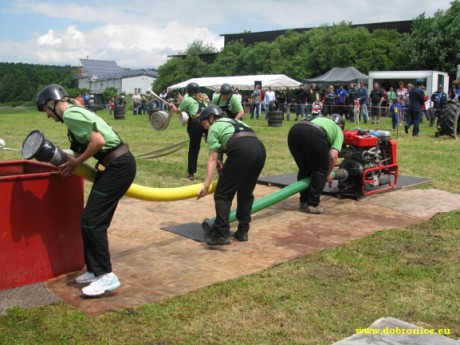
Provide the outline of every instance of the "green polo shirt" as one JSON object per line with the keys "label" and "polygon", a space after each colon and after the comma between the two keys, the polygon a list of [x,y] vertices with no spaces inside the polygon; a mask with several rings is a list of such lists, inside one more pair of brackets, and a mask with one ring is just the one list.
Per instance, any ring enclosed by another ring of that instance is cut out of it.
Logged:
{"label": "green polo shirt", "polygon": [[82,107],[70,105],[64,113],[63,120],[65,124],[74,135],[79,143],[86,145],[90,140],[92,131],[97,131],[104,137],[105,143],[101,150],[103,153],[120,145],[121,141],[119,137],[107,123],[101,118],[92,112]]}
{"label": "green polo shirt", "polygon": [[335,122],[330,119],[326,117],[316,117],[312,122],[322,127],[325,131],[328,137],[328,139],[331,148],[335,149],[340,152],[341,150],[344,139],[343,133],[341,129]]}
{"label": "green polo shirt", "polygon": [[207,140],[209,152],[226,151],[227,149],[228,142],[235,132],[235,128],[231,121],[236,121],[248,127],[250,127],[243,122],[238,120],[234,120],[226,118],[221,118],[212,124],[208,132]]}
{"label": "green polo shirt", "polygon": [[239,99],[236,95],[232,94],[230,100],[226,100],[219,94],[212,99],[212,103],[215,104],[220,107],[225,106],[226,106],[228,101],[228,109],[231,113],[236,114],[240,113],[239,112],[243,111],[243,108],[242,104]]}
{"label": "green polo shirt", "polygon": [[[200,110],[200,105],[198,101],[193,97],[189,96],[186,94],[183,100],[179,105],[178,110],[182,112],[183,111],[184,111],[191,117],[195,116]],[[207,106],[207,102],[203,102],[203,106]]]}

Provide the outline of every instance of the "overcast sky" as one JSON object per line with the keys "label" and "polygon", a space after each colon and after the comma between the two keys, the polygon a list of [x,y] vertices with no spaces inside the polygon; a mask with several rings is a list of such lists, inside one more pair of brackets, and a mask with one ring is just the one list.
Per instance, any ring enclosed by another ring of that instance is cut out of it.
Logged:
{"label": "overcast sky", "polygon": [[404,20],[412,19],[424,12],[428,16],[432,16],[438,9],[445,10],[450,7],[450,0],[396,0],[376,1],[364,0],[330,1],[292,0],[286,1],[256,0],[203,0],[199,1],[181,0],[121,1],[79,0],[74,2],[56,1],[12,0],[2,3],[0,11],[0,62],[19,62],[78,66],[80,58],[116,60],[121,67],[140,68],[155,68],[164,63],[168,56],[186,48],[189,44],[198,38],[221,49],[224,41],[221,34],[242,32],[248,30],[252,32],[318,26],[326,23],[331,24],[345,20],[355,24]]}

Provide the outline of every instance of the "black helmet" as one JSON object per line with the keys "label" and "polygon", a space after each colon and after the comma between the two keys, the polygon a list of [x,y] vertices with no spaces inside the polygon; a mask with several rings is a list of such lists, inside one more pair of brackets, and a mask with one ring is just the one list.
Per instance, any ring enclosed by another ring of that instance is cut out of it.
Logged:
{"label": "black helmet", "polygon": [[59,101],[63,99],[64,97],[68,97],[68,93],[66,91],[62,86],[55,84],[51,84],[42,89],[37,96],[36,101],[38,111],[44,111],[43,107],[44,107],[46,103],[50,100]]}
{"label": "black helmet", "polygon": [[229,84],[226,83],[222,85],[220,89],[220,93],[223,95],[231,95],[233,93],[233,89],[232,88]]}
{"label": "black helmet", "polygon": [[223,114],[222,109],[218,106],[214,104],[211,104],[205,108],[200,114],[200,121],[206,120],[210,118],[209,117],[210,115],[219,116],[217,117],[223,116]]}
{"label": "black helmet", "polygon": [[193,95],[199,92],[199,88],[200,88],[198,84],[194,82],[190,82],[192,83],[187,84],[186,88],[189,95]]}
{"label": "black helmet", "polygon": [[341,130],[345,129],[345,121],[342,115],[336,114],[332,114],[331,118],[332,120],[333,121],[343,129]]}

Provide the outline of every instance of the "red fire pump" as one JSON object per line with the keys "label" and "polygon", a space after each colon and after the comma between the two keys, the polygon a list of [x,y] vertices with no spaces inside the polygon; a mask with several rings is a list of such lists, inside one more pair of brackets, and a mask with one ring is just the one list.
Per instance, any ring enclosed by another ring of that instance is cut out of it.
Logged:
{"label": "red fire pump", "polygon": [[393,189],[397,186],[398,175],[397,154],[397,143],[391,139],[390,132],[381,130],[373,131],[367,131],[359,129],[349,131],[343,131],[344,137],[344,142],[339,157],[344,158],[338,169],[346,171],[347,178],[339,180],[338,184],[339,194],[345,196],[357,197],[369,195]]}

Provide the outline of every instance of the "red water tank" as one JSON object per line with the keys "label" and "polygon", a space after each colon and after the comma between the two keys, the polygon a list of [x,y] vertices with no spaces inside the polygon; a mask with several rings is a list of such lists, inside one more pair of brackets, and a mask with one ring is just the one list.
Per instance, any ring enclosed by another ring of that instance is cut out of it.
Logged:
{"label": "red water tank", "polygon": [[79,270],[84,266],[83,247],[80,224],[80,219],[83,208],[84,199],[83,188],[83,179],[76,176],[64,177],[59,174],[56,167],[46,164],[29,161],[2,161],[0,165],[0,290],[16,287],[42,281],[70,272]]}

